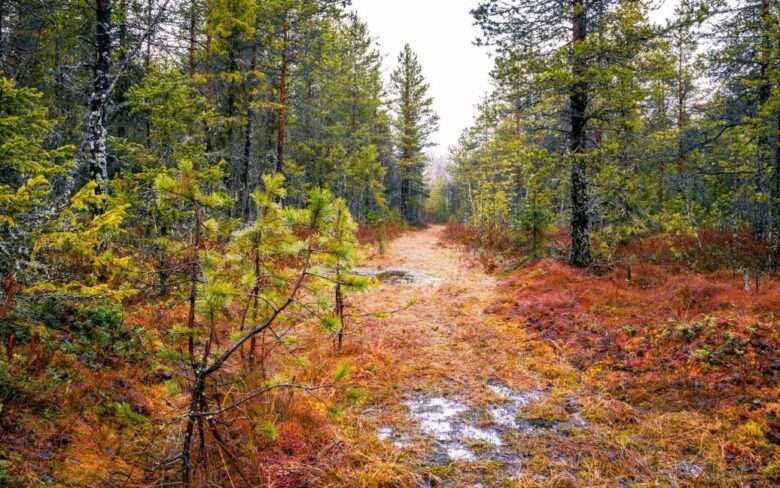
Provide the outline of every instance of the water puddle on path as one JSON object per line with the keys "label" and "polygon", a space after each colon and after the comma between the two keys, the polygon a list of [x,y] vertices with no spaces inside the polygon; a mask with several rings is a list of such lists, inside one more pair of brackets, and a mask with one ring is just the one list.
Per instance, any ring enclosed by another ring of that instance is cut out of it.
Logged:
{"label": "water puddle on path", "polygon": [[519,429],[521,426],[518,420],[518,416],[523,408],[535,401],[541,400],[542,392],[536,390],[532,390],[523,392],[517,392],[497,381],[490,381],[487,386],[494,394],[504,399],[503,402],[495,404],[488,409],[490,416],[495,424],[510,429]]}
{"label": "water puddle on path", "polygon": [[416,392],[401,402],[407,411],[413,426],[407,433],[387,424],[377,429],[377,437],[381,440],[391,442],[398,448],[412,447],[413,440],[421,440],[430,445],[429,460],[435,464],[445,465],[454,462],[473,462],[483,460],[504,462],[515,470],[519,469],[522,446],[517,443],[517,435],[532,434],[546,431],[557,433],[562,424],[553,423],[545,424],[524,419],[522,415],[523,409],[531,404],[544,398],[545,392],[538,390],[517,391],[496,380],[490,380],[485,387],[497,398],[484,407],[473,407],[460,397],[435,395],[428,392]]}
{"label": "water puddle on path", "polygon": [[384,269],[365,267],[355,268],[354,272],[359,275],[372,277],[383,283],[398,284],[412,284],[437,285],[442,282],[441,278],[429,275],[416,270],[404,268],[388,268]]}

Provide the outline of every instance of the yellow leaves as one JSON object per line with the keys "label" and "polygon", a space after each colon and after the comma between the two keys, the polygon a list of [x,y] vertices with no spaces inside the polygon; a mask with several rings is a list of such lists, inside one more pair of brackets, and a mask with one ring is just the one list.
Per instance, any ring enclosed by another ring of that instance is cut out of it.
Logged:
{"label": "yellow leaves", "polygon": [[48,192],[50,188],[49,182],[45,176],[41,175],[37,175],[30,178],[19,186],[14,193],[12,188],[6,185],[0,185],[0,221],[4,221],[12,225],[16,226],[16,220],[11,214],[23,211],[28,209],[32,206],[38,204]]}
{"label": "yellow leaves", "polygon": [[69,146],[53,149],[44,148],[44,140],[51,128],[52,123],[47,117],[46,108],[40,104],[41,93],[33,89],[16,87],[13,81],[0,75],[0,172],[3,176],[4,184],[0,184],[0,222],[16,227],[20,224],[20,217],[33,208],[44,204],[46,196],[50,189],[48,178],[53,175],[62,173],[71,164],[66,159],[73,148]]}
{"label": "yellow leaves", "polygon": [[95,193],[96,182],[89,182],[72,197],[70,204],[53,224],[34,240],[32,256],[47,265],[70,267],[73,274],[63,276],[53,272],[51,281],[44,281],[30,289],[30,293],[52,293],[61,292],[92,297],[106,297],[120,301],[137,293],[126,278],[136,272],[135,264],[129,256],[119,255],[109,245],[111,238],[120,234],[129,208],[129,204],[113,204],[106,195]]}
{"label": "yellow leaves", "polygon": [[209,219],[205,221],[203,225],[205,229],[206,230],[212,234],[217,234],[219,230],[220,226],[220,224],[216,219],[212,218]]}
{"label": "yellow leaves", "polygon": [[219,74],[219,78],[227,83],[237,84],[243,81],[244,77],[243,73],[239,71],[230,72],[228,71],[224,71]]}
{"label": "yellow leaves", "polygon": [[222,174],[221,165],[213,166],[196,167],[195,162],[187,158],[183,158],[178,161],[177,171],[172,174],[166,173],[160,173],[155,177],[154,187],[161,204],[167,205],[177,208],[184,209],[188,207],[193,211],[197,207],[217,208],[229,205],[231,201],[227,195],[219,192],[212,192],[208,190],[211,184],[221,180]]}
{"label": "yellow leaves", "polygon": [[194,84],[204,85],[208,83],[209,79],[208,75],[203,73],[196,73],[191,76],[191,79]]}
{"label": "yellow leaves", "polygon": [[72,213],[73,210],[79,211],[83,211],[88,209],[90,205],[101,206],[106,202],[106,195],[96,193],[97,185],[96,181],[88,181],[75,195],[71,196],[71,200],[69,212]]}
{"label": "yellow leaves", "polygon": [[757,422],[753,420],[749,420],[737,428],[733,435],[733,440],[742,445],[759,445],[768,446],[770,445],[765,436],[763,427]]}
{"label": "yellow leaves", "polygon": [[203,288],[203,300],[209,311],[222,311],[230,303],[235,292],[234,287],[229,282],[214,280],[209,280]]}
{"label": "yellow leaves", "polygon": [[160,173],[155,179],[154,183],[154,187],[160,192],[171,192],[176,185],[176,181],[169,175],[165,173]]}

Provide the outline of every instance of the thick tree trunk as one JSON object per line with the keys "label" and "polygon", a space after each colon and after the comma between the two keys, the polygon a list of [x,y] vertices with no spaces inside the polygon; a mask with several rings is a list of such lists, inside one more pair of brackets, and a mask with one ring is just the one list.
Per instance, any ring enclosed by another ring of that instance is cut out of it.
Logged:
{"label": "thick tree trunk", "polygon": [[583,79],[586,69],[586,62],[582,55],[577,52],[578,44],[585,40],[587,31],[586,18],[583,0],[574,0],[574,6],[572,38],[573,62],[572,68],[575,80],[570,92],[571,130],[570,150],[571,162],[571,195],[572,207],[571,236],[572,237],[570,263],[575,266],[588,266],[592,260],[589,230],[589,217],[588,213],[589,203],[587,183],[586,150],[586,113],[588,101],[587,96],[587,82]]}
{"label": "thick tree trunk", "polygon": [[109,75],[110,67],[111,45],[110,33],[111,23],[111,0],[96,0],[96,20],[95,45],[96,53],[93,82],[93,91],[91,96],[87,146],[89,161],[88,169],[90,178],[97,182],[97,192],[107,194],[108,173],[107,162],[107,139],[106,116],[110,83]]}

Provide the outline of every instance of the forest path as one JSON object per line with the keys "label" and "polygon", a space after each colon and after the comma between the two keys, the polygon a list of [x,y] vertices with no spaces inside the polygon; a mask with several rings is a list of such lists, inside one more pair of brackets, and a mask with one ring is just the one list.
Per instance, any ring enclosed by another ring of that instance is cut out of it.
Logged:
{"label": "forest path", "polygon": [[[444,240],[442,226],[432,226],[427,229],[409,232],[392,241],[384,256],[367,259],[361,272],[380,275],[380,284],[366,293],[350,297],[353,312],[396,310],[391,314],[359,324],[344,352],[357,365],[352,379],[367,392],[368,402],[360,414],[346,422],[351,430],[345,441],[373,466],[367,479],[377,482],[384,476],[397,484],[416,486],[502,486],[508,479],[522,480],[527,458],[553,465],[565,457],[555,446],[568,430],[584,427],[574,401],[577,389],[572,370],[558,360],[554,351],[540,340],[528,337],[524,330],[484,311],[498,296],[498,279],[485,273],[478,261],[460,246]],[[540,406],[559,409],[550,421],[528,411]],[[553,408],[548,400],[556,399]]]}

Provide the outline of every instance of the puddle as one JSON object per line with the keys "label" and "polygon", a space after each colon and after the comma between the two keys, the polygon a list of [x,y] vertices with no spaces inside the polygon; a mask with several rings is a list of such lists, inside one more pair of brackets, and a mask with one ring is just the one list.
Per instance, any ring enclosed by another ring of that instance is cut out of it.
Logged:
{"label": "puddle", "polygon": [[503,427],[513,429],[519,429],[523,427],[517,418],[521,410],[533,402],[542,398],[542,392],[534,390],[523,392],[517,392],[497,381],[490,381],[487,386],[494,394],[502,398],[503,402],[489,407],[488,412],[491,418],[494,423]]}
{"label": "puddle", "polygon": [[451,462],[472,462],[480,460],[491,460],[505,462],[509,465],[517,467],[522,456],[509,447],[507,435],[528,430],[517,419],[523,408],[533,402],[542,398],[543,392],[537,391],[517,392],[497,381],[491,381],[487,386],[500,400],[484,408],[474,408],[458,397],[449,397],[419,392],[401,402],[416,427],[410,433],[399,433],[393,426],[383,426],[377,430],[376,435],[381,440],[392,442],[397,447],[409,447],[413,436],[419,436],[432,442],[431,461],[436,464],[447,464]]}
{"label": "puddle", "polygon": [[503,445],[503,442],[499,433],[494,431],[489,430],[467,425],[462,430],[462,434],[465,439],[475,441],[484,442],[485,444],[498,447]]}
{"label": "puddle", "polygon": [[410,447],[412,443],[411,436],[406,433],[400,433],[390,426],[383,426],[377,429],[376,434],[377,438],[381,441],[392,441],[393,445],[398,448],[405,448]]}
{"label": "puddle", "polygon": [[356,274],[373,277],[381,282],[395,284],[418,284],[437,285],[441,283],[441,279],[415,270],[403,268],[389,268],[385,269],[362,267],[364,268],[356,268],[353,270]]}
{"label": "puddle", "polygon": [[423,433],[437,440],[445,442],[451,440],[455,433],[455,421],[457,417],[469,410],[467,406],[459,402],[442,397],[432,397],[430,398],[420,398],[404,401],[403,403],[408,409],[411,416],[419,423],[420,429]]}
{"label": "puddle", "polygon": [[681,477],[689,479],[694,480],[698,479],[704,473],[704,468],[696,464],[687,462],[683,462],[675,466],[675,470]]}
{"label": "puddle", "polygon": [[392,438],[392,437],[394,433],[394,429],[391,427],[380,427],[377,431],[376,435],[378,439],[383,441]]}
{"label": "puddle", "polygon": [[[434,444],[430,459],[437,464],[447,464],[454,461],[471,462],[488,458],[498,458],[489,453],[502,447],[505,443],[497,429],[479,427],[475,421],[479,412],[458,399],[420,394],[402,402],[416,425],[415,434],[428,439]],[[380,440],[392,442],[397,448],[411,447],[411,433],[399,433],[393,426],[383,426],[377,429],[376,435]]]}
{"label": "puddle", "polygon": [[523,410],[532,403],[541,400],[546,394],[540,390],[517,391],[496,380],[490,380],[485,386],[498,398],[483,408],[472,407],[460,397],[436,395],[425,392],[415,392],[400,403],[407,411],[413,426],[408,432],[402,432],[393,426],[382,426],[375,432],[378,438],[399,448],[407,448],[422,440],[430,445],[428,461],[434,464],[445,465],[455,462],[468,463],[487,460],[502,463],[502,471],[513,480],[521,472],[523,460],[529,455],[524,450],[523,436],[550,432],[560,435],[566,435],[568,429],[587,425],[575,408],[573,399],[569,419],[565,422],[523,418]]}

